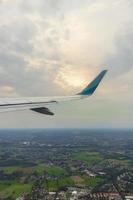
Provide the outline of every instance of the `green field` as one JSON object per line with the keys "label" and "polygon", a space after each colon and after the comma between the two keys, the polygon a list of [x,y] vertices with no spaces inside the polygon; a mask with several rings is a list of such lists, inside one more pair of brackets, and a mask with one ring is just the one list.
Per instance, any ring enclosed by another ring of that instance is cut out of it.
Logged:
{"label": "green field", "polygon": [[82,176],[83,180],[84,178],[84,183],[86,186],[95,187],[96,186],[103,181],[103,179],[98,177],[93,178],[85,176]]}
{"label": "green field", "polygon": [[19,196],[23,193],[26,192],[30,192],[31,190],[32,185],[30,184],[24,184],[11,181],[1,181],[0,184],[0,193],[4,195],[6,197],[7,197],[11,196],[15,198]]}
{"label": "green field", "polygon": [[71,177],[66,177],[64,178],[58,179],[58,181],[56,180],[52,180],[48,182],[50,192],[51,191],[55,191],[60,188],[67,187],[71,187],[75,185],[74,182]]}
{"label": "green field", "polygon": [[128,167],[131,163],[131,161],[130,160],[126,160],[114,159],[108,159],[108,162],[113,165],[116,166],[121,166]]}
{"label": "green field", "polygon": [[53,176],[65,176],[67,174],[65,170],[59,167],[55,166],[47,167],[43,165],[36,165],[38,166],[30,167],[21,167],[13,166],[1,168],[3,170],[4,170],[5,173],[10,174],[14,173],[15,172],[21,172],[25,174],[30,174],[34,172],[36,172],[41,175],[42,174],[46,173],[47,174]]}
{"label": "green field", "polygon": [[99,153],[95,152],[81,152],[73,154],[72,158],[73,160],[77,160],[82,161],[89,165],[91,165],[96,164],[102,161],[103,159],[101,155]]}
{"label": "green field", "polygon": [[[58,184],[56,180],[49,180],[48,183],[49,189],[50,191],[55,190],[59,187],[72,186],[74,185],[74,183],[71,178],[67,177],[66,178],[67,174],[65,170],[59,167],[55,166],[45,167],[47,166],[41,165],[36,165],[38,166],[30,167],[19,167],[15,166],[7,167],[0,168],[7,174],[12,175],[13,173],[20,172],[21,172],[23,177],[23,175],[29,175],[35,172],[39,175],[47,174],[47,175],[58,178]],[[10,196],[14,197],[15,198],[21,195],[22,193],[30,191],[33,184],[33,181],[32,183],[28,183],[26,184],[20,183],[18,179],[15,178],[11,181],[1,181],[0,184],[0,193],[7,197]],[[45,181],[43,186],[46,187],[45,183]]]}
{"label": "green field", "polygon": [[37,165],[39,166],[35,166],[33,169],[33,171],[35,171],[39,174],[44,174],[45,173],[49,175],[58,177],[61,176],[65,176],[67,173],[65,170],[59,167],[55,166],[47,167],[43,165]]}
{"label": "green field", "polygon": [[[11,175],[16,172],[21,172],[22,174],[22,176],[30,175],[35,172],[40,176],[46,174],[52,177],[51,179],[46,181],[44,178],[41,184],[45,188],[49,187],[49,191],[55,191],[60,188],[67,187],[71,187],[76,185],[75,181],[71,178],[73,177],[68,177],[68,175],[66,171],[60,167],[54,166],[47,167],[42,164],[32,167],[20,167],[14,166],[2,168],[6,174]],[[26,192],[30,192],[32,187],[34,183],[34,181],[26,183],[21,183],[19,179],[15,178],[13,180],[9,181],[1,181],[0,184],[0,193],[7,197],[11,196],[14,198],[18,197],[19,196],[23,193]],[[99,154],[95,153],[91,154],[87,153],[82,153],[78,154],[75,154],[74,157],[75,160],[82,160],[89,164],[93,164],[97,162],[100,162],[102,159]],[[97,178],[88,178],[87,176],[83,175],[81,175],[81,177],[83,181],[81,184],[88,186],[95,186],[103,179]],[[46,185],[47,183],[47,187]]]}

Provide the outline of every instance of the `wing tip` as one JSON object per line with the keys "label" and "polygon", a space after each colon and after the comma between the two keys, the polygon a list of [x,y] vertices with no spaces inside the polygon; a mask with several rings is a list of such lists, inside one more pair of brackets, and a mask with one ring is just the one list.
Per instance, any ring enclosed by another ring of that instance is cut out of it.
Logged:
{"label": "wing tip", "polygon": [[79,93],[77,94],[80,95],[84,95],[89,96],[93,94],[97,88],[100,83],[107,72],[109,70],[106,69],[102,71],[101,71],[93,81],[89,83],[85,89],[84,89]]}

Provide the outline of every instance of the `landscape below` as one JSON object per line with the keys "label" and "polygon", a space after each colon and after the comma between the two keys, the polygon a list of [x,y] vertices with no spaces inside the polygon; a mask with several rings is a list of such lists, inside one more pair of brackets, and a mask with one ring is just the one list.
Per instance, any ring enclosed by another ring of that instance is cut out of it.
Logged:
{"label": "landscape below", "polygon": [[33,129],[31,130],[1,130],[0,133],[0,199],[8,200],[21,199],[25,200],[36,199],[62,199],[109,199],[113,198],[117,200],[120,199],[125,199],[133,195],[133,130],[110,130],[64,129],[55,130],[39,129]]}

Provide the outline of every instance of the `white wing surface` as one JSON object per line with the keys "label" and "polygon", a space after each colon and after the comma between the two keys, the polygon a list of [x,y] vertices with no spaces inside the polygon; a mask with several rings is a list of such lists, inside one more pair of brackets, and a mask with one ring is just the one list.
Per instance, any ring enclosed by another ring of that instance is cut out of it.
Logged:
{"label": "white wing surface", "polygon": [[95,91],[99,84],[103,78],[107,71],[108,70],[104,70],[84,89],[79,93],[75,95],[71,96],[65,96],[41,97],[35,97],[17,98],[0,98],[0,112],[4,112],[18,110],[24,110],[29,109],[36,112],[43,114],[49,115],[53,115],[55,114],[46,107],[53,104],[59,103],[63,101],[76,100],[80,99],[85,98],[92,95]]}

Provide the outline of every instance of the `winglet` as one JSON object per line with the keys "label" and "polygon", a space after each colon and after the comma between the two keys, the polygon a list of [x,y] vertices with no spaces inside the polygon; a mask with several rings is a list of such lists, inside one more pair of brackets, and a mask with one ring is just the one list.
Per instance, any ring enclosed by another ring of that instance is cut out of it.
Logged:
{"label": "winglet", "polygon": [[77,94],[80,95],[88,95],[88,96],[92,95],[100,83],[103,78],[107,72],[107,70],[103,70],[90,84],[89,82],[89,85],[79,93]]}

